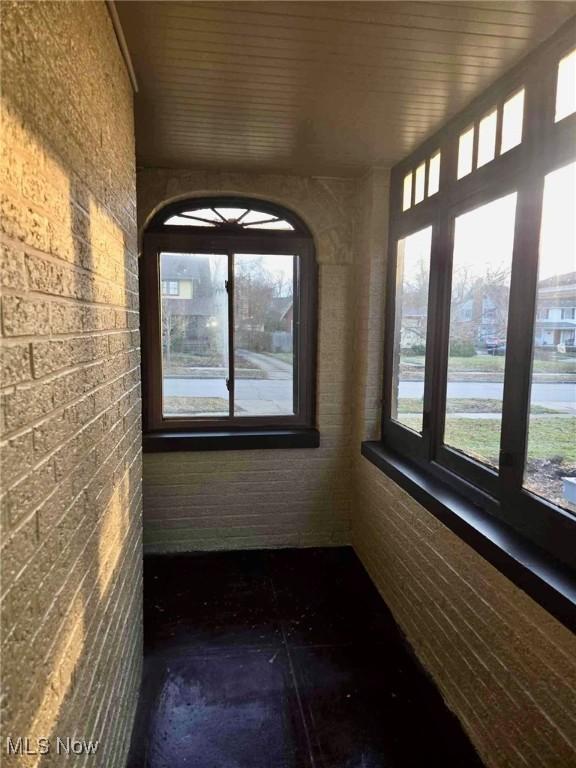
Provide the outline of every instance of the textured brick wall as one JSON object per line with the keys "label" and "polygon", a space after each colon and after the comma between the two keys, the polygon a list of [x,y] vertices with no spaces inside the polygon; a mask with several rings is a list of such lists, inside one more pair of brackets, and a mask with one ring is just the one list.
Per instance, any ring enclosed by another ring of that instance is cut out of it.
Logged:
{"label": "textured brick wall", "polygon": [[351,288],[357,189],[354,181],[327,179],[309,179],[286,176],[230,174],[143,169],[138,175],[138,213],[141,226],[161,204],[180,197],[213,193],[240,193],[284,204],[301,215],[314,233],[320,267],[318,402],[318,423],[321,434],[320,449],[196,453],[146,454],[144,462],[144,537],[146,550],[156,552],[202,549],[330,545],[349,543],[349,514],[351,499],[350,446],[352,373]]}
{"label": "textured brick wall", "polygon": [[374,439],[378,433],[386,248],[387,174],[383,172],[366,178],[363,196],[364,218],[357,267],[356,369],[358,377],[354,431],[355,489],[352,522],[352,542],[423,664],[432,675],[451,709],[457,714],[487,766],[495,768],[567,768],[576,764],[576,639],[565,628],[360,455],[360,439]]}
{"label": "textured brick wall", "polygon": [[[104,3],[2,3],[2,129],[0,246],[2,285],[1,477],[2,747],[6,736],[98,738],[101,745],[89,765],[113,768],[124,764],[140,674],[141,644],[141,449],[134,146],[131,88]],[[63,758],[21,758],[17,765],[61,765]]]}

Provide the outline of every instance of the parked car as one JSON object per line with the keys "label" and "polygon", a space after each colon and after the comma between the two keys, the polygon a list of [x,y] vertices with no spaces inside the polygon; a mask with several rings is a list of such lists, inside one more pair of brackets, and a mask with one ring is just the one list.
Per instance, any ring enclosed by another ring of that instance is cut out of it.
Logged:
{"label": "parked car", "polygon": [[484,341],[487,352],[492,355],[505,355],[506,349],[506,340],[498,337],[486,337]]}

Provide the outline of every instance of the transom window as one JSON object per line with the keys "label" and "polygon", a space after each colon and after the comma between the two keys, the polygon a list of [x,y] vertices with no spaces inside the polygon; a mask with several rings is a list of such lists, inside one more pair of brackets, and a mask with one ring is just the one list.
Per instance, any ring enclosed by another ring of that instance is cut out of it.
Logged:
{"label": "transom window", "polygon": [[313,427],[314,414],[316,268],[312,238],[304,223],[294,213],[266,202],[224,197],[185,201],[169,206],[156,215],[145,232],[143,274],[144,296],[142,315],[143,320],[146,403],[145,418],[147,430],[189,430],[294,427]]}
{"label": "transom window", "polygon": [[576,47],[571,52],[561,59],[558,65],[556,92],[555,120],[559,121],[576,112]]}
{"label": "transom window", "polygon": [[[392,171],[388,286],[382,435],[384,442],[565,561],[573,563],[576,556],[576,232],[576,108],[574,78],[576,56],[571,39],[564,32],[506,76]],[[432,176],[442,178],[433,196],[424,194]],[[438,156],[441,167],[432,175],[430,158]]]}
{"label": "transom window", "polygon": [[457,178],[461,179],[471,173],[474,168],[479,168],[491,162],[499,154],[504,154],[521,144],[523,132],[525,88],[521,88],[513,95],[503,101],[502,106],[493,106],[475,123],[465,129],[459,136],[458,151]]}
{"label": "transom window", "polygon": [[217,228],[231,230],[237,229],[272,230],[294,231],[294,226],[279,215],[275,215],[255,208],[218,206],[212,207],[201,207],[188,209],[165,218],[164,224],[170,226],[189,226]]}
{"label": "transom window", "polygon": [[403,183],[403,210],[407,210],[413,206],[421,203],[426,197],[430,197],[434,195],[438,192],[440,184],[440,169],[441,155],[439,150],[426,160],[420,163],[414,172],[411,171],[405,175]]}

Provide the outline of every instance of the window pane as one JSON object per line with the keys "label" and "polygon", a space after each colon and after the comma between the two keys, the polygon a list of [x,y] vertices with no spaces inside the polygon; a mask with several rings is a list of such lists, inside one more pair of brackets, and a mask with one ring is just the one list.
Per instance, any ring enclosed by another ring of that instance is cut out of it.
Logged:
{"label": "window pane", "polygon": [[441,153],[437,152],[434,156],[432,156],[429,162],[428,194],[428,196],[432,196],[439,191],[440,169]]}
{"label": "window pane", "polygon": [[528,442],[524,483],[529,490],[564,508],[576,512],[576,324],[574,308],[576,304],[576,226],[573,213],[576,209],[576,162],[547,175],[545,182],[541,231],[539,269],[534,336]]}
{"label": "window pane", "polygon": [[250,210],[246,215],[242,217],[241,225],[257,222],[272,221],[276,219],[277,217],[271,214],[270,214],[255,210]]}
{"label": "window pane", "polygon": [[560,61],[558,69],[558,74],[556,98],[556,107],[555,122],[559,121],[576,111],[576,49]]}
{"label": "window pane", "polygon": [[425,163],[423,163],[416,169],[415,184],[415,204],[419,203],[424,199],[425,193]]}
{"label": "window pane", "polygon": [[197,209],[183,212],[185,216],[189,216],[198,218],[206,220],[217,223],[221,223],[222,219],[213,209],[209,208],[205,208],[201,209]]}
{"label": "window pane", "polygon": [[295,411],[294,392],[294,279],[295,257],[283,255],[234,254],[234,287],[235,391],[234,406],[235,416],[293,415]]}
{"label": "window pane", "polygon": [[522,89],[505,103],[503,109],[502,128],[501,145],[500,152],[504,153],[521,143],[522,139],[524,100],[525,91]]}
{"label": "window pane", "polygon": [[478,156],[477,167],[480,167],[494,159],[496,144],[496,134],[497,110],[495,110],[480,121],[479,128]]}
{"label": "window pane", "polygon": [[457,178],[459,179],[472,172],[473,154],[474,126],[460,136],[459,143],[458,161]]}
{"label": "window pane", "polygon": [[225,284],[228,268],[227,255],[175,253],[163,252],[160,256],[160,279],[171,294],[171,286],[176,286],[178,295],[161,295],[163,415],[168,417],[229,416],[227,381],[228,373],[228,304]]}
{"label": "window pane", "polygon": [[432,227],[428,227],[399,241],[397,251],[397,265],[393,362],[392,406],[391,415],[393,419],[419,432],[422,430],[423,401],[428,303],[428,296]]}
{"label": "window pane", "polygon": [[510,280],[514,232],[516,197],[515,193],[456,217],[455,226],[450,321],[447,396],[444,443],[478,460],[494,467],[498,466]]}
{"label": "window pane", "polygon": [[[289,223],[284,220],[272,220],[264,222],[251,224],[246,224],[245,229],[261,229],[284,230],[293,230],[294,228]],[[240,223],[244,226],[244,220]]]}
{"label": "window pane", "polygon": [[214,224],[178,215],[175,215],[168,218],[165,222],[166,225],[191,226],[205,226],[210,227],[215,226]]}
{"label": "window pane", "polygon": [[403,210],[407,210],[411,207],[412,185],[412,173],[410,173],[405,176],[403,186]]}
{"label": "window pane", "polygon": [[241,218],[244,213],[246,213],[247,208],[223,207],[217,207],[215,209],[217,213],[225,219],[232,222],[236,221]]}

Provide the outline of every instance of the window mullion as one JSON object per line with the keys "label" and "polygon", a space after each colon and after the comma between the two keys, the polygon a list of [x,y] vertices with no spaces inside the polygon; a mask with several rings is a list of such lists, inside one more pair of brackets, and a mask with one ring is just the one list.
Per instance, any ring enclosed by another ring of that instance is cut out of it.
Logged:
{"label": "window mullion", "polygon": [[435,225],[432,231],[430,262],[430,271],[428,301],[428,319],[427,330],[426,361],[423,402],[423,424],[422,435],[425,446],[425,455],[430,461],[433,457],[432,444],[434,433],[434,424],[433,411],[435,399],[435,383],[438,354],[437,324],[439,315],[442,271],[440,266],[442,258],[441,235],[441,227]]}
{"label": "window mullion", "polygon": [[446,211],[440,220],[432,253],[433,263],[432,272],[434,278],[430,296],[432,316],[432,351],[430,359],[431,365],[428,388],[428,402],[430,407],[429,458],[434,461],[437,457],[439,449],[443,443],[443,439],[446,399],[449,340],[451,285],[451,271],[453,244],[453,231],[452,220]]}
{"label": "window mullion", "polygon": [[479,138],[480,130],[480,122],[482,118],[474,119],[473,126],[473,142],[472,159],[472,163],[471,174],[478,168]]}
{"label": "window mullion", "polygon": [[300,353],[301,317],[300,307],[301,293],[299,286],[301,285],[300,273],[299,271],[301,256],[295,255],[293,257],[293,362],[293,385],[292,389],[293,395],[293,403],[294,409],[297,414],[301,414],[301,398],[305,384],[301,379]]}
{"label": "window mullion", "polygon": [[446,383],[448,359],[448,343],[451,288],[451,272],[453,237],[453,229],[451,221],[451,190],[457,184],[456,179],[458,159],[458,141],[449,136],[441,145],[441,167],[440,172],[443,179],[443,194],[440,203],[433,232],[431,260],[431,277],[429,315],[429,330],[430,348],[425,393],[425,407],[428,411],[427,456],[430,461],[436,460],[439,448],[442,444],[444,423],[444,411],[446,399]]}
{"label": "window mullion", "polygon": [[392,409],[393,392],[392,377],[394,354],[393,356],[395,325],[396,304],[397,246],[397,235],[396,228],[392,221],[389,232],[388,241],[385,292],[385,320],[383,374],[382,385],[382,408],[381,417],[382,435],[387,436]]}
{"label": "window mullion", "polygon": [[497,112],[496,123],[495,148],[494,149],[494,159],[497,160],[501,154],[502,138],[504,111],[504,105],[505,101],[502,99],[497,102],[495,107]]}
{"label": "window mullion", "polygon": [[531,369],[538,273],[539,248],[543,193],[543,179],[535,177],[518,192],[510,292],[501,436],[500,471],[501,494],[517,494],[522,486],[526,451],[530,398]]}
{"label": "window mullion", "polygon": [[227,283],[228,315],[228,352],[229,360],[228,383],[229,407],[229,417],[234,419],[235,381],[235,371],[234,360],[235,356],[234,335],[234,252],[228,252],[228,278]]}
{"label": "window mullion", "polygon": [[533,80],[527,89],[524,116],[523,140],[531,165],[518,187],[509,304],[509,315],[507,335],[499,468],[500,498],[511,507],[516,507],[523,482],[530,402],[532,355],[538,275],[539,248],[543,198],[544,178],[542,164],[543,154],[549,144],[542,139],[551,106],[543,108],[550,100],[545,76],[539,80]]}

